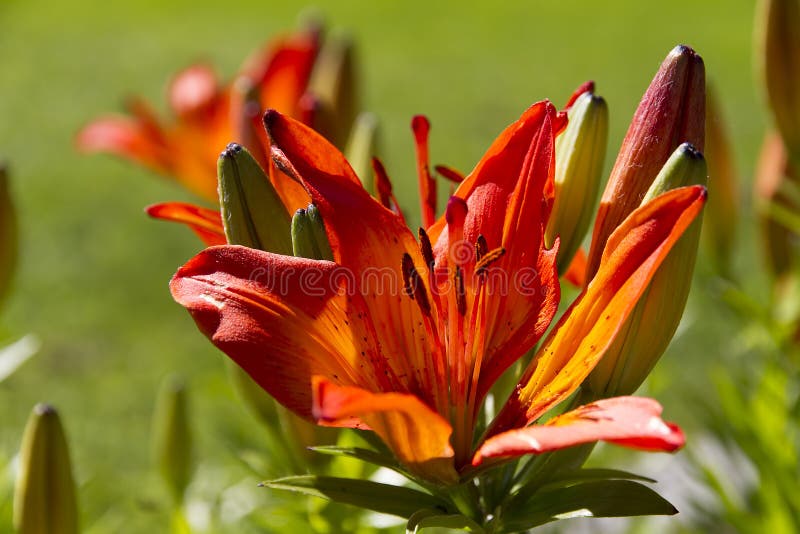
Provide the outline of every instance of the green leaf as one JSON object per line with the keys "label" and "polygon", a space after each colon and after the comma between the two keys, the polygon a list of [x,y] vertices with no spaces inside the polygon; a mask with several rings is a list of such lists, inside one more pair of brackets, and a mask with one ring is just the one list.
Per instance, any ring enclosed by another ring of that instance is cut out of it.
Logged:
{"label": "green leaf", "polygon": [[678,512],[675,507],[647,486],[630,480],[603,480],[582,482],[568,487],[545,488],[538,492],[523,506],[505,507],[500,518],[503,529],[511,532],[529,529],[555,520],[579,517],[623,517],[645,515],[672,515]]}
{"label": "green leaf", "polygon": [[408,518],[422,508],[431,508],[445,512],[449,510],[446,502],[432,495],[417,490],[369,481],[325,476],[304,475],[283,478],[261,483],[265,487],[293,491],[363,508],[382,513]]}
{"label": "green leaf", "polygon": [[651,483],[655,483],[656,481],[647,477],[621,470],[597,468],[586,468],[573,471],[569,471],[553,476],[544,487],[548,489],[559,487],[564,487],[573,485],[578,482],[596,480],[632,480]]}
{"label": "green leaf", "polygon": [[406,527],[406,534],[416,534],[427,528],[432,528],[437,527],[479,533],[485,533],[484,529],[472,519],[460,514],[442,514],[440,510],[424,509],[416,512],[410,517]]}
{"label": "green leaf", "polygon": [[387,455],[380,452],[359,447],[321,446],[312,446],[309,450],[323,454],[338,456],[343,456],[357,459],[372,464],[390,469],[406,476],[410,476],[408,472],[395,460],[393,456]]}

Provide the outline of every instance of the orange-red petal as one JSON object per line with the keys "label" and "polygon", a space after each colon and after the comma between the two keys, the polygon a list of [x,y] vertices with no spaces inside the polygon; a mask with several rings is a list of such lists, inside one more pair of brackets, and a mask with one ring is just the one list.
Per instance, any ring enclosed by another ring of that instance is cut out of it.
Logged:
{"label": "orange-red petal", "polygon": [[152,131],[147,125],[136,119],[127,117],[110,115],[95,120],[83,127],[78,133],[75,140],[78,149],[85,152],[105,152],[135,161],[144,166],[160,173],[169,173],[171,169],[166,149],[161,138],[154,136]]}
{"label": "orange-red petal", "polygon": [[307,126],[271,109],[264,118],[272,143],[272,153],[278,167],[304,184],[321,214],[334,255],[334,260],[352,274],[357,292],[363,298],[366,312],[373,319],[382,354],[410,390],[427,401],[435,388],[431,374],[432,342],[426,330],[426,320],[417,302],[403,293],[404,279],[402,264],[404,255],[409,255],[424,284],[427,279],[427,270],[415,238],[399,216],[383,206],[366,192],[342,154],[327,140]]}
{"label": "orange-red petal", "polygon": [[583,287],[585,281],[587,266],[587,256],[585,251],[581,248],[579,248],[569,265],[567,270],[564,274],[564,279],[577,288]]}
{"label": "orange-red petal", "polygon": [[666,255],[684,231],[700,212],[707,196],[705,187],[693,186],[670,191],[633,212],[610,237],[602,257],[598,273],[554,328],[527,369],[514,392],[493,423],[489,435],[524,426],[537,419],[548,410],[569,396],[580,384],[594,367],[611,343]]}
{"label": "orange-red petal", "polygon": [[176,202],[168,202],[148,206],[145,213],[154,218],[187,225],[201,240],[207,246],[222,245],[227,243],[219,211],[205,208],[188,203]]}
{"label": "orange-red petal", "polygon": [[378,350],[379,344],[374,335],[374,327],[350,285],[350,279],[340,267],[331,262],[283,256],[238,246],[222,246],[205,249],[180,268],[170,283],[173,297],[191,313],[201,331],[219,348],[234,360],[263,388],[285,406],[306,418],[312,418],[312,375],[321,375],[341,385],[363,387],[374,391],[400,389]]}
{"label": "orange-red petal", "polygon": [[314,389],[314,417],[321,423],[358,428],[361,422],[381,437],[398,459],[412,471],[430,480],[445,484],[455,483],[458,478],[454,468],[453,457],[454,453],[449,441],[453,429],[445,419],[414,395],[399,393],[374,393],[358,387],[338,386],[322,376],[315,376],[313,381]]}
{"label": "orange-red petal", "polygon": [[673,452],[683,446],[685,439],[680,428],[661,419],[662,406],[654,400],[642,397],[618,397],[598,401],[578,408],[555,418],[544,425],[535,425],[503,432],[487,440],[474,455],[472,463],[477,466],[486,458],[499,457],[514,457],[526,454],[536,454],[565,448],[581,444],[605,441],[640,450]]}

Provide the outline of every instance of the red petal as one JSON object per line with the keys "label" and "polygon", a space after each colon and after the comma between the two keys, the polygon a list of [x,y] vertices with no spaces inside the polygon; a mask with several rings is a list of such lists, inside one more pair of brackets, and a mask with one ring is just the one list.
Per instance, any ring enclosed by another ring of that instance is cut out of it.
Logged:
{"label": "red petal", "polygon": [[547,411],[570,395],[586,377],[609,347],[661,263],[677,240],[700,212],[706,199],[706,190],[701,185],[672,190],[634,211],[610,237],[602,257],[598,273],[554,328],[527,369],[514,392],[493,423],[489,435],[493,435],[509,429],[523,426],[537,419]]}
{"label": "red petal", "polygon": [[146,208],[147,214],[154,218],[185,224],[208,246],[221,245],[227,244],[219,211],[205,208],[191,204],[179,202],[169,202],[152,205]]}
{"label": "red petal", "polygon": [[300,415],[312,418],[312,375],[322,375],[339,384],[363,387],[373,390],[401,388],[377,350],[380,345],[375,338],[370,321],[357,297],[352,295],[347,274],[334,263],[283,256],[237,246],[223,246],[206,249],[193,258],[176,273],[170,284],[173,297],[190,311],[198,326],[218,347],[240,365],[251,377],[280,402]]}
{"label": "red petal", "polygon": [[577,288],[582,288],[584,285],[587,267],[587,259],[586,252],[581,248],[579,248],[569,265],[567,270],[564,274],[564,279]]}
{"label": "red petal", "polygon": [[198,64],[189,67],[177,73],[169,85],[168,92],[169,103],[174,112],[180,117],[188,116],[201,112],[214,105],[218,95],[218,81],[213,69],[206,65]]}
{"label": "red petal", "polygon": [[271,109],[265,116],[265,123],[273,144],[273,155],[278,167],[303,182],[322,216],[334,255],[334,260],[353,275],[357,294],[363,296],[368,317],[374,322],[382,353],[395,371],[408,382],[408,387],[428,401],[434,388],[432,376],[426,376],[431,370],[432,341],[426,335],[426,320],[417,302],[402,293],[404,278],[401,266],[405,253],[410,256],[424,284],[427,279],[427,271],[416,240],[400,217],[384,207],[366,192],[342,154],[330,143],[310,128]]}
{"label": "red petal", "polygon": [[445,484],[454,484],[458,479],[453,462],[454,453],[449,441],[452,429],[447,421],[414,395],[397,393],[375,393],[356,387],[345,387],[337,385],[322,377],[314,376],[314,415],[320,423],[358,428],[361,421],[379,435],[402,463],[424,478]]}
{"label": "red petal", "polygon": [[85,152],[106,152],[135,161],[142,165],[158,172],[167,174],[170,170],[169,160],[166,148],[161,137],[154,136],[152,131],[145,125],[135,119],[121,116],[106,116],[93,121],[80,130],[76,137],[76,144],[78,149]]}
{"label": "red petal", "polygon": [[605,441],[632,448],[650,451],[674,451],[684,446],[685,438],[679,427],[663,421],[660,417],[663,408],[654,400],[641,397],[618,397],[603,400],[577,408],[550,421],[545,425],[537,425],[508,431],[494,436],[485,442],[475,454],[472,463],[478,466],[484,458],[499,457],[514,457],[530,453],[537,454],[592,442]]}
{"label": "red petal", "polygon": [[585,92],[594,92],[595,85],[593,80],[589,80],[578,87],[573,93],[564,107],[563,111],[569,110],[577,99]]}

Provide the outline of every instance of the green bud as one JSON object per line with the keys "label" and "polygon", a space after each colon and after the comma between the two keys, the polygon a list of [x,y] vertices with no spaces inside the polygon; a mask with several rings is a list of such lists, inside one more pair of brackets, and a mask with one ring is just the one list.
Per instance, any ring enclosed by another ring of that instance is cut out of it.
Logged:
{"label": "green bud", "polygon": [[8,178],[5,165],[0,164],[0,302],[8,294],[11,284],[16,265],[18,250],[18,244],[17,221],[13,204],[10,194]]}
{"label": "green bud", "polygon": [[555,201],[545,236],[546,245],[550,247],[558,236],[561,241],[558,260],[559,275],[565,272],[588,230],[594,211],[599,191],[608,135],[608,108],[604,99],[586,91],[574,103],[568,112],[569,123],[565,131],[556,141]]}
{"label": "green bud", "polygon": [[[680,322],[688,296],[701,232],[702,218],[698,216],[674,245],[651,280],[648,286],[606,353],[584,383],[591,396],[596,399],[632,394],[637,390],[668,346]],[[672,189],[692,185],[705,185],[707,178],[707,166],[703,155],[690,144],[684,143],[675,150],[655,179],[643,200],[643,204]]]}
{"label": "green bud", "polygon": [[221,206],[222,219],[228,243],[241,245],[281,254],[290,254],[292,249],[290,238],[290,219],[285,207],[266,174],[248,151],[238,144],[230,144],[221,155],[218,162],[219,195]]}
{"label": "green bud", "polygon": [[378,118],[371,112],[362,112],[357,117],[351,130],[345,153],[348,161],[357,175],[361,180],[364,186],[370,193],[374,193],[374,183],[372,179],[372,159],[376,156],[379,136]]}
{"label": "green bud", "polygon": [[355,60],[352,40],[347,37],[334,37],[326,40],[317,57],[308,87],[308,93],[314,96],[319,105],[314,118],[313,127],[339,148],[347,141],[351,125],[356,117],[358,97],[356,90]]}
{"label": "green bud", "polygon": [[163,382],[158,395],[153,420],[152,449],[153,457],[158,469],[168,488],[176,506],[182,503],[185,490],[191,479],[193,469],[192,454],[192,442],[189,424],[187,392],[184,382],[175,376],[169,376]]}
{"label": "green bud", "polygon": [[20,453],[20,470],[14,497],[14,526],[19,534],[72,534],[78,532],[78,509],[67,442],[58,414],[54,408],[45,404],[38,404],[33,410],[25,428]]}
{"label": "green bud", "polygon": [[319,210],[311,203],[307,209],[298,209],[291,221],[291,236],[294,256],[322,260],[333,260],[333,255]]}

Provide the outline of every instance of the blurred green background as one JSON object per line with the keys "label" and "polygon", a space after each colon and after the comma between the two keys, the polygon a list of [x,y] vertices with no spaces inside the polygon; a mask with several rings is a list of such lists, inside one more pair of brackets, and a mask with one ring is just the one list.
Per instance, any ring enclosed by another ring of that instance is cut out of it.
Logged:
{"label": "blurred green background", "polygon": [[[737,167],[748,184],[767,117],[753,79],[751,40],[753,5],[743,0],[644,2],[638,0],[522,2],[406,1],[227,2],[146,0],[135,2],[1,0],[0,5],[0,158],[8,160],[21,224],[21,256],[16,286],[1,319],[8,340],[31,331],[43,342],[40,352],[10,379],[0,383],[0,452],[7,457],[15,453],[26,418],[35,402],[48,401],[60,409],[70,438],[85,526],[92,532],[158,532],[163,524],[163,490],[152,473],[149,456],[150,417],[159,381],[169,372],[178,371],[188,378],[203,470],[234,462],[230,450],[244,443],[257,449],[260,435],[251,418],[242,412],[227,382],[221,355],[198,333],[188,314],[171,300],[166,286],[171,274],[201,246],[184,228],[147,219],[142,206],[159,201],[191,199],[182,190],[142,169],[107,156],[81,156],[73,150],[73,136],[82,124],[104,112],[120,110],[125,95],[142,95],[163,110],[165,81],[177,70],[196,60],[209,60],[228,78],[244,58],[273,34],[296,27],[298,15],[315,5],[333,31],[347,31],[356,38],[362,74],[363,106],[380,116],[384,159],[403,206],[417,213],[413,146],[408,122],[418,112],[431,118],[431,163],[444,163],[468,172],[496,134],[533,102],[547,97],[560,105],[581,82],[592,78],[611,109],[608,170],[640,97],[664,56],[678,42],[694,46],[705,59],[708,77],[717,90],[732,134]],[[694,406],[689,386],[705,384],[708,366],[722,361],[734,327],[718,313],[704,282],[702,265],[683,330],[658,368],[653,387],[671,419],[687,426],[691,445]],[[754,249],[745,238],[738,267],[745,274],[754,262]],[[744,280],[759,291],[759,281]]]}

